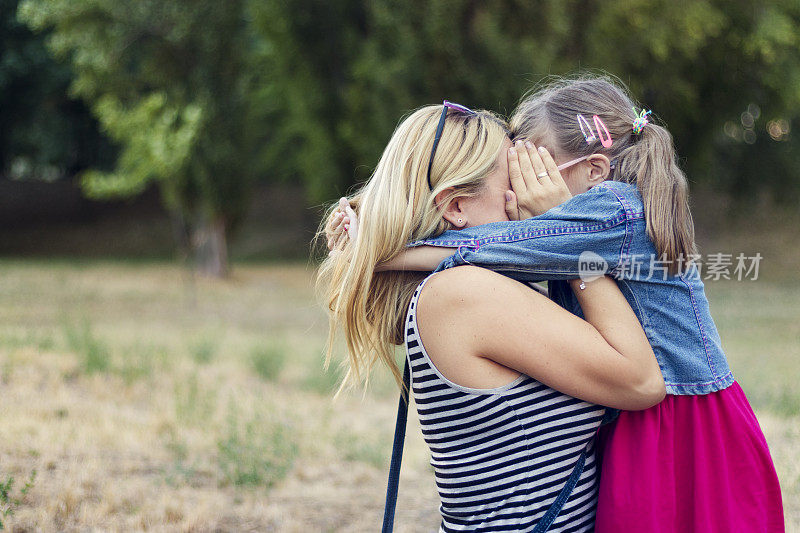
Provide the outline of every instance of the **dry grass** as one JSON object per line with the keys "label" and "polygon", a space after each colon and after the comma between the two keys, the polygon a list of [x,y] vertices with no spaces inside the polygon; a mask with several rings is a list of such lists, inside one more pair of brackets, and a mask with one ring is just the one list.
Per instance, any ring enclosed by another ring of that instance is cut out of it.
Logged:
{"label": "dry grass", "polygon": [[[167,264],[4,262],[0,266],[0,483],[14,475],[17,489],[35,468],[36,480],[6,523],[11,531],[376,531],[381,516],[396,397],[390,378],[380,374],[366,396],[351,395],[332,402],[329,395],[336,378],[321,371],[321,351],[326,329],[323,313],[313,298],[312,271],[302,266],[255,266],[238,268],[231,281],[188,280],[179,268]],[[800,393],[797,389],[800,288],[764,282],[712,285],[711,298],[735,372],[752,400],[770,444],[782,481],[789,530],[800,530]],[[438,526],[437,498],[426,450],[412,415],[396,519],[399,531],[432,531]]]}

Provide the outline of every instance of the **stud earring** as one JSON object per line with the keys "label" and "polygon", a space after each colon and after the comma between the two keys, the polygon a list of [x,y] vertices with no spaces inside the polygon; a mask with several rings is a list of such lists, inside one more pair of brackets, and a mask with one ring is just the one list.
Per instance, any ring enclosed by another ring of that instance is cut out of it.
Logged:
{"label": "stud earring", "polygon": [[463,223],[463,219],[462,218],[458,218],[457,220],[458,224],[462,224]]}

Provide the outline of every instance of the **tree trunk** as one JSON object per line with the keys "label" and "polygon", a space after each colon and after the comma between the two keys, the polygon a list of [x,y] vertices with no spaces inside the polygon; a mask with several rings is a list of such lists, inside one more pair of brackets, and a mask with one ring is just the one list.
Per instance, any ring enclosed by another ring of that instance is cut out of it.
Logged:
{"label": "tree trunk", "polygon": [[227,276],[229,269],[225,219],[220,216],[206,218],[201,218],[196,225],[193,237],[193,244],[198,272],[207,276],[221,278]]}

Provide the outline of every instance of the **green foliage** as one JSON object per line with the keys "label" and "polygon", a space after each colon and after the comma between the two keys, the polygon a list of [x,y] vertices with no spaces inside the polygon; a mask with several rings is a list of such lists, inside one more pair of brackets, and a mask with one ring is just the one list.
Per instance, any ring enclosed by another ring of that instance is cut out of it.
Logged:
{"label": "green foliage", "polygon": [[0,346],[7,349],[16,349],[26,347],[33,347],[39,351],[45,352],[53,350],[55,346],[55,341],[52,335],[48,331],[34,330],[29,330],[25,332],[3,332],[0,336]]}
{"label": "green foliage", "polygon": [[216,408],[217,396],[215,390],[206,387],[202,387],[198,379],[197,373],[192,373],[185,379],[176,383],[174,397],[176,418],[181,422],[191,426],[200,426],[206,423],[210,420]]}
{"label": "green foliage", "polygon": [[5,529],[4,520],[13,515],[17,508],[21,505],[22,501],[34,484],[37,472],[34,469],[16,497],[13,493],[15,478],[8,476],[4,482],[0,481],[0,530]]}
{"label": "green foliage", "polygon": [[[91,171],[83,175],[83,184],[89,194],[100,197],[133,195],[142,192],[149,183],[157,183],[166,206],[189,226],[188,231],[204,231],[211,224],[223,235],[234,229],[244,215],[254,177],[250,163],[254,149],[247,135],[251,86],[247,59],[252,43],[243,0],[195,0],[115,2],[104,0],[23,0],[17,15],[36,31],[50,30],[49,46],[55,55],[70,62],[75,76],[70,91],[88,103],[103,128],[122,150],[113,172]],[[225,273],[226,246],[224,236],[216,235],[214,244],[215,275]],[[189,244],[201,248],[205,239],[187,238]]]}
{"label": "green foliage", "polygon": [[340,386],[344,375],[344,371],[342,367],[332,365],[326,369],[320,364],[315,364],[305,374],[301,387],[306,390],[318,393],[324,395],[329,395],[336,392]]}
{"label": "green foliage", "polygon": [[392,443],[390,434],[383,434],[379,436],[374,434],[358,434],[348,430],[335,434],[333,442],[341,457],[349,461],[356,461],[371,465],[379,469],[383,469],[388,467],[391,456]]}
{"label": "green foliage", "polygon": [[[670,127],[691,178],[744,194],[767,188],[786,201],[800,193],[799,136],[795,134],[800,106],[800,4],[795,0],[699,0],[691,2],[660,0],[544,0],[533,2],[447,0],[262,2],[253,0],[195,0],[112,2],[105,0],[23,0],[18,11],[19,18],[36,31],[49,32],[49,49],[71,66],[72,74],[53,63],[45,70],[62,81],[71,77],[71,93],[89,104],[104,132],[118,145],[120,153],[113,171],[99,166],[83,174],[82,183],[90,196],[135,195],[152,183],[159,185],[166,205],[191,227],[215,222],[229,233],[245,214],[251,186],[256,179],[304,183],[313,201],[323,201],[368,177],[400,117],[415,107],[448,99],[509,114],[523,93],[547,75],[602,70],[620,76],[644,105]],[[41,47],[19,61],[21,65],[41,60],[42,35],[30,36]],[[0,89],[6,71],[0,63]]]}
{"label": "green foliage", "polygon": [[601,69],[620,76],[642,103],[668,124],[694,181],[717,180],[720,186],[741,193],[767,187],[785,199],[800,192],[800,167],[796,162],[798,136],[791,133],[800,109],[800,32],[800,5],[796,1],[706,0],[679,3],[666,0],[625,0],[614,2],[587,0],[548,0],[524,3],[497,0],[477,3],[465,0],[392,2],[381,0],[365,3],[352,0],[335,2],[313,1],[291,6],[281,3],[260,3],[254,8],[256,29],[271,45],[262,50],[262,61],[273,73],[273,90],[264,93],[282,118],[271,125],[288,174],[304,181],[315,199],[324,199],[367,177],[402,114],[415,107],[447,99],[510,113],[522,94],[547,75]]}
{"label": "green foliage", "polygon": [[106,165],[113,157],[113,149],[102,137],[95,122],[86,106],[70,97],[66,92],[72,76],[69,66],[59,63],[47,52],[44,36],[35,34],[16,17],[18,0],[0,0],[0,135],[0,176],[15,179],[37,179],[50,181],[68,176],[89,166]]}
{"label": "green foliage", "polygon": [[125,381],[128,385],[140,379],[150,378],[156,368],[161,369],[165,368],[169,359],[167,350],[163,347],[156,346],[137,342],[133,346],[128,346],[121,350],[122,354],[122,358],[115,370]]}
{"label": "green foliage", "polygon": [[800,4],[787,0],[760,3],[749,1],[706,0],[694,2],[630,0],[623,2],[601,4],[589,29],[585,58],[589,63],[625,76],[633,91],[668,124],[694,181],[709,181],[725,189],[741,194],[767,188],[784,201],[800,193],[800,174],[796,163],[797,135],[775,134],[773,123],[785,121],[788,132],[798,117],[800,64],[800,35],[796,31],[800,18]]}
{"label": "green foliage", "polygon": [[[175,178],[175,169],[185,168],[200,126],[202,111],[197,105],[188,105],[181,108],[169,107],[165,94],[160,92],[146,96],[130,109],[126,109],[115,98],[103,97],[96,104],[97,113],[102,119],[111,138],[123,144],[124,148],[119,157],[116,171],[104,172],[92,170],[83,174],[82,185],[89,196],[99,198],[136,195],[144,191],[151,181],[168,181]],[[171,187],[165,187],[165,193],[175,194]],[[170,197],[171,202],[178,203],[180,199]]]}

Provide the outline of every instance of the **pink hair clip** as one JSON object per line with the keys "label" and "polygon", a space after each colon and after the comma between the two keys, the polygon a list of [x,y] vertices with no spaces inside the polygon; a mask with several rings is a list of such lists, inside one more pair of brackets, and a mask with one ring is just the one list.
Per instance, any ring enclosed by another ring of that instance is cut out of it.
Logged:
{"label": "pink hair clip", "polygon": [[[597,130],[598,136],[600,139],[602,146],[606,148],[610,148],[612,146],[613,142],[608,129],[598,115],[594,115],[593,119]],[[603,136],[601,130],[601,126],[605,134],[605,139]]]}

